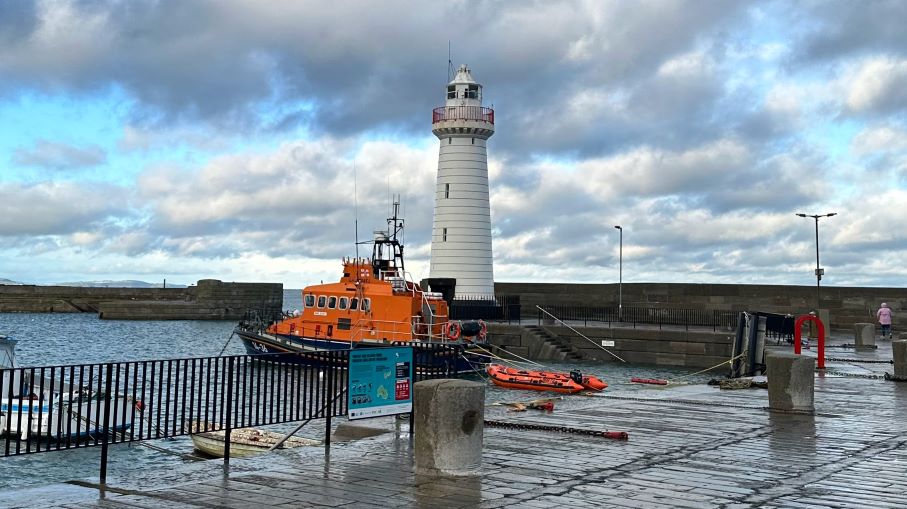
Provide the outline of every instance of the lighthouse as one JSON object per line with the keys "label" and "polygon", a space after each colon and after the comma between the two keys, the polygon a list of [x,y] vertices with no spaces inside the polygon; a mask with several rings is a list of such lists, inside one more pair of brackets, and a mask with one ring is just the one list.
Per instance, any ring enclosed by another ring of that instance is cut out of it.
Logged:
{"label": "lighthouse", "polygon": [[455,298],[494,300],[494,294],[489,189],[487,161],[487,141],[494,133],[494,110],[482,105],[482,86],[475,81],[467,65],[461,65],[452,81],[446,86],[446,105],[433,109],[432,131],[440,141],[431,248],[430,279],[437,280],[456,279]]}

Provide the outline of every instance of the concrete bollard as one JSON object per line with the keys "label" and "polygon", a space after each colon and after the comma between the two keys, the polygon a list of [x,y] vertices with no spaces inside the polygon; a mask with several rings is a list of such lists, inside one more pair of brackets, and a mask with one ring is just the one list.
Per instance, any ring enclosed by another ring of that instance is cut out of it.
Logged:
{"label": "concrete bollard", "polygon": [[899,339],[892,342],[892,350],[894,369],[894,377],[902,379],[907,379],[907,339]]}
{"label": "concrete bollard", "polygon": [[871,323],[854,323],[854,341],[856,346],[871,346],[875,345],[875,324]]}
{"label": "concrete bollard", "polygon": [[416,474],[461,476],[476,475],[480,473],[483,444],[485,385],[477,382],[451,379],[436,379],[415,383],[414,388],[414,442],[415,470]]}
{"label": "concrete bollard", "polygon": [[772,352],[766,359],[769,399],[769,409],[779,411],[814,412],[814,384],[815,358],[788,353]]}

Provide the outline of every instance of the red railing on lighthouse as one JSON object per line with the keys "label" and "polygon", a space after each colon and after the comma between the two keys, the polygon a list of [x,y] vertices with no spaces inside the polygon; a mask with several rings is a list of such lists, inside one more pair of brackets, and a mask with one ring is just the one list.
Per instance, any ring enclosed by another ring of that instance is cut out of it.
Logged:
{"label": "red railing on lighthouse", "polygon": [[494,111],[492,108],[477,106],[448,106],[435,108],[432,115],[432,124],[444,121],[466,120],[486,122],[494,125]]}

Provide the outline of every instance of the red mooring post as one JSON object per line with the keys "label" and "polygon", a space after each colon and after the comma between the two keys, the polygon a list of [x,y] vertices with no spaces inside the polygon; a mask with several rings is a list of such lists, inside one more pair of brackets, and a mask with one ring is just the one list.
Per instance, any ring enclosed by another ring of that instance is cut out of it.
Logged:
{"label": "red mooring post", "polygon": [[825,329],[821,320],[816,315],[801,315],[795,322],[795,330],[794,349],[796,354],[801,354],[801,348],[802,326],[805,321],[812,321],[816,323],[818,328],[817,366],[818,369],[825,369]]}

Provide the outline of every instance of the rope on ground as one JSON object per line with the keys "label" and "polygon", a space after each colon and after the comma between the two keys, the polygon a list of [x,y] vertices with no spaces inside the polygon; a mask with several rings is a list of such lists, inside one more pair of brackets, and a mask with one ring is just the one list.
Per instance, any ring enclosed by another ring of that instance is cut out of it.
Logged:
{"label": "rope on ground", "polygon": [[[721,363],[694,373],[688,374],[677,378],[676,380],[681,380],[701,374],[734,362],[736,360],[747,354],[744,352],[726,361],[721,362]],[[671,380],[671,384],[675,382],[675,380]]]}
{"label": "rope on ground", "polygon": [[537,309],[538,309],[568,328],[597,347],[616,358],[622,362],[626,363],[627,361],[602,346],[589,338],[568,324],[564,322],[546,310],[536,304]]}
{"label": "rope on ground", "polygon": [[603,431],[562,426],[533,424],[484,419],[485,426],[530,431],[546,431],[594,436],[618,440],[628,440],[629,436],[627,432]]}

